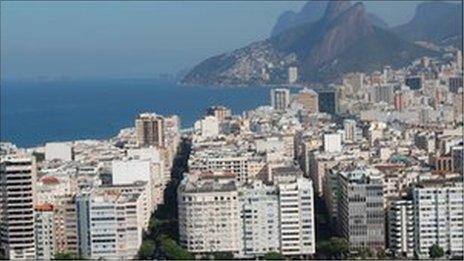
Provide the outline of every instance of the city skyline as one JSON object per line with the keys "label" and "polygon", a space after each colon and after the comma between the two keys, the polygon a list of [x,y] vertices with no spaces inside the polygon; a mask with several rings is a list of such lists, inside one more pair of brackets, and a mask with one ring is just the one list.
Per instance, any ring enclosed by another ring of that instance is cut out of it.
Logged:
{"label": "city skyline", "polygon": [[[286,2],[90,2],[2,3],[0,119],[0,260],[443,260],[463,260],[464,254],[464,84],[462,5],[446,1],[406,2],[403,10],[395,1],[332,1]],[[188,67],[182,74],[155,74],[177,70]],[[414,9],[412,20],[406,13]],[[22,80],[7,80],[15,75]]]}

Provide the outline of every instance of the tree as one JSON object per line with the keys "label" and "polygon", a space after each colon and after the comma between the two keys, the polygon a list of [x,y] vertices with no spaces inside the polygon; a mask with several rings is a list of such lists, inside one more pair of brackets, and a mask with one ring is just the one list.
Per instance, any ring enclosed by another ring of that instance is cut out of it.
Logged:
{"label": "tree", "polygon": [[168,259],[181,260],[193,260],[194,256],[186,250],[179,245],[171,238],[169,236],[163,235],[160,239],[161,247],[161,251],[165,254]]}
{"label": "tree", "polygon": [[152,240],[145,240],[147,241],[143,241],[138,253],[138,258],[144,260],[150,260],[154,258],[154,254],[156,247],[155,242]]}
{"label": "tree", "polygon": [[442,248],[438,245],[437,244],[433,244],[429,249],[429,254],[432,259],[434,259],[439,258],[444,256],[444,252],[443,248]]}
{"label": "tree", "polygon": [[368,257],[373,257],[373,254],[371,249],[367,247],[363,247],[358,250],[358,255],[363,259],[370,258]]}
{"label": "tree", "polygon": [[381,249],[377,251],[377,258],[380,259],[385,259],[386,257],[386,253],[384,249]]}
{"label": "tree", "polygon": [[333,252],[336,258],[342,258],[346,256],[349,252],[349,245],[346,239],[336,237],[332,237],[330,240],[332,247]]}
{"label": "tree", "polygon": [[54,255],[54,259],[57,260],[79,260],[83,259],[79,256],[69,252],[63,252],[61,253],[57,253]]}
{"label": "tree", "polygon": [[317,252],[328,258],[342,259],[343,258],[349,253],[349,247],[348,243],[345,239],[336,237],[333,237],[328,240],[320,242],[317,246]]}
{"label": "tree", "polygon": [[285,260],[285,257],[279,253],[277,252],[269,252],[267,253],[262,257],[266,260]]}
{"label": "tree", "polygon": [[215,261],[216,260],[230,260],[234,259],[234,257],[232,253],[230,252],[214,252],[212,255]]}

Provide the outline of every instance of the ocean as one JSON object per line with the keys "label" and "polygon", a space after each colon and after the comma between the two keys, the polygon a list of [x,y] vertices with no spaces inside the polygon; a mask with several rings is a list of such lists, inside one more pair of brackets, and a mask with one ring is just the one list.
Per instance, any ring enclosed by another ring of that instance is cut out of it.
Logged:
{"label": "ocean", "polygon": [[[65,141],[81,139],[105,139],[116,135],[120,129],[133,126],[135,117],[142,112],[154,112],[164,115],[176,114],[180,117],[183,129],[191,127],[195,121],[204,115],[207,107],[214,105],[223,105],[229,107],[236,114],[270,103],[269,94],[271,88],[262,86],[250,87],[232,87],[220,88],[201,86],[188,86],[152,80],[83,80],[78,81],[28,82],[11,81],[2,83],[0,96],[1,108],[0,140],[11,142],[21,147],[29,147],[43,144],[52,141]],[[324,106],[323,96],[319,102]]]}

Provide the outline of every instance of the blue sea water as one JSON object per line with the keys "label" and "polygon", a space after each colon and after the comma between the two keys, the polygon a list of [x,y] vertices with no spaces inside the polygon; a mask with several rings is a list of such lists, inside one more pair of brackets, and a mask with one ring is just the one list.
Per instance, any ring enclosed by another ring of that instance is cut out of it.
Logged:
{"label": "blue sea water", "polygon": [[117,134],[121,128],[133,126],[135,117],[138,113],[150,111],[164,115],[179,114],[183,128],[191,127],[196,120],[204,115],[207,107],[220,104],[229,107],[235,114],[263,105],[269,104],[269,87],[245,87],[219,88],[200,86],[187,86],[150,80],[91,80],[86,81],[40,82],[2,82],[0,97],[1,105],[1,118],[0,133],[2,141],[8,141],[22,147],[28,147],[52,141],[64,141],[89,138],[94,139],[108,138]]}

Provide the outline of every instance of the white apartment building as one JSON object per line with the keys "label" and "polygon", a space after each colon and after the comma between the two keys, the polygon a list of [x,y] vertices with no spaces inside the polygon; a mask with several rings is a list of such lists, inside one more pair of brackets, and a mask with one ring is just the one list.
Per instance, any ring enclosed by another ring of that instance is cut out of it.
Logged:
{"label": "white apartment building", "polygon": [[240,207],[242,222],[242,242],[243,246],[241,247],[243,256],[252,258],[256,256],[261,256],[269,252],[280,252],[280,228],[278,191],[276,187],[263,184],[261,180],[256,180],[249,186],[239,188],[239,193]]}
{"label": "white apartment building", "polygon": [[291,84],[295,83],[298,79],[298,67],[289,67],[288,70],[288,82]]}
{"label": "white apartment building", "polygon": [[271,136],[259,138],[255,138],[256,151],[259,153],[265,153],[268,155],[273,154],[281,160],[287,159],[291,161],[293,160],[295,155],[294,140],[294,135],[280,135],[276,136]]}
{"label": "white apartment building", "polygon": [[195,122],[194,126],[195,134],[202,139],[204,139],[213,138],[218,136],[220,132],[219,120],[217,117],[213,116],[207,116],[202,119]]}
{"label": "white apartment building", "polygon": [[127,185],[139,181],[144,181],[149,184],[149,188],[148,195],[149,195],[151,212],[155,210],[157,205],[162,204],[164,200],[165,177],[164,164],[162,160],[154,161],[149,158],[138,159],[130,159],[116,160],[112,162],[112,185]]}
{"label": "white apartment building", "polygon": [[141,196],[137,193],[122,193],[113,191],[97,190],[87,192],[82,192],[77,198],[79,230],[79,240],[80,252],[84,258],[97,259],[131,259],[135,258],[142,241],[142,223],[141,218],[143,215]]}
{"label": "white apartment building", "polygon": [[178,189],[180,243],[190,252],[203,254],[214,252],[232,252],[236,258],[252,258],[262,256],[269,252],[277,252],[290,256],[307,256],[315,253],[315,231],[313,193],[311,181],[303,177],[295,167],[280,167],[273,170],[275,180],[274,184],[265,184],[260,180],[255,180],[248,184],[239,185],[232,175],[225,175],[221,173],[187,173]]}
{"label": "white apartment building", "polygon": [[280,239],[280,252],[284,255],[296,255],[303,256],[315,254],[315,241],[314,196],[313,189],[311,180],[301,176],[291,175],[285,175],[285,173],[290,173],[293,171],[282,168],[278,171],[274,170],[276,183],[279,193]]}
{"label": "white apartment building", "polygon": [[45,158],[47,161],[56,160],[69,161],[73,160],[74,157],[73,152],[73,147],[72,143],[68,142],[53,142],[51,143],[46,143],[45,148]]}
{"label": "white apartment building", "polygon": [[437,244],[453,256],[463,256],[464,252],[463,244],[464,240],[464,217],[463,186],[462,176],[453,181],[449,180],[436,180],[424,181],[413,189],[413,195],[414,213],[415,251],[416,255],[420,258],[429,258],[429,249],[433,244]]}
{"label": "white apartment building", "polygon": [[196,171],[220,171],[234,174],[238,184],[243,184],[253,180],[253,174],[257,174],[254,170],[250,172],[254,167],[258,168],[263,165],[260,161],[250,153],[245,152],[224,150],[219,152],[211,150],[198,150],[190,155],[189,162],[188,164],[191,170]]}
{"label": "white apartment building", "polygon": [[407,257],[409,258],[414,257],[414,209],[412,200],[398,200],[392,201],[389,207],[388,212],[388,247],[392,254],[396,257]]}
{"label": "white apartment building", "polygon": [[153,208],[149,195],[150,190],[149,183],[145,181],[137,181],[130,184],[124,184],[108,186],[103,186],[98,189],[100,189],[108,192],[130,194],[140,194],[140,197],[142,209],[142,215],[137,217],[141,220],[139,225],[145,230],[147,230],[149,225],[149,221],[152,213],[154,209]]}
{"label": "white apartment building", "polygon": [[326,133],[328,134],[324,134],[324,151],[330,153],[334,153],[341,152],[342,150],[342,138],[340,133]]}
{"label": "white apartment building", "polygon": [[34,159],[27,155],[8,155],[0,157],[0,192],[1,199],[0,242],[0,250],[3,256],[10,260],[25,259],[35,259],[36,257],[34,234],[34,214],[33,210],[34,202],[34,185],[36,177]]}
{"label": "white apartment building", "polygon": [[55,241],[55,230],[56,230],[55,226],[54,209],[53,205],[49,204],[44,204],[35,206],[35,220],[34,218],[35,232],[36,256],[38,260],[48,260],[53,259],[56,250]]}
{"label": "white apartment building", "polygon": [[235,179],[233,175],[217,175],[215,176],[211,173],[192,173],[184,175],[184,178],[178,188],[178,213],[180,244],[190,252],[195,253],[228,252],[238,255],[241,248],[240,217],[240,213],[238,195]]}

